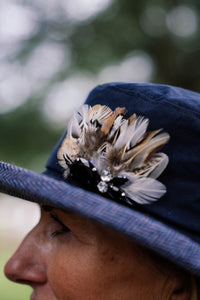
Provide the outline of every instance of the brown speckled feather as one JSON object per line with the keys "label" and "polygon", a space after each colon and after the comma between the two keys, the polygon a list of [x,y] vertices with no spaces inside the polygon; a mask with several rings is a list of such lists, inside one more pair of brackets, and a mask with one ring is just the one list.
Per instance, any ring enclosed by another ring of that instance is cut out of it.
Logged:
{"label": "brown speckled feather", "polygon": [[[130,183],[128,187],[124,187],[124,191],[130,196],[135,199],[135,195],[137,195],[139,203],[147,203],[159,197],[165,193],[165,187],[159,181],[155,180],[163,171],[168,163],[168,159],[167,155],[157,151],[168,142],[170,136],[166,133],[160,133],[160,129],[151,132],[147,132],[149,120],[143,117],[137,117],[135,113],[127,119],[123,118],[127,109],[119,107],[112,111],[109,107],[102,105],[96,105],[93,107],[83,106],[79,113],[74,114],[69,124],[69,132],[62,144],[58,152],[58,159],[60,164],[64,169],[68,170],[69,166],[78,158],[82,158],[93,163],[97,168],[100,175],[105,170],[111,171],[112,176],[117,176],[124,174],[129,177]],[[145,190],[145,186],[148,191],[147,195],[141,192],[139,186],[140,180],[142,180],[143,187],[141,189]],[[150,182],[151,180],[152,190],[149,191]]]}

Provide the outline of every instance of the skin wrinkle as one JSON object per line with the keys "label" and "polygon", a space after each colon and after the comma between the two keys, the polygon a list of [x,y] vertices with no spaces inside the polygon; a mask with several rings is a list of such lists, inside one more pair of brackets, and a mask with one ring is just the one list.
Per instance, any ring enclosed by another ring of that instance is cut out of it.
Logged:
{"label": "skin wrinkle", "polygon": [[[32,286],[34,291],[31,300],[91,300],[95,299],[100,300],[130,300],[134,299],[141,300],[179,300],[179,298],[171,298],[166,295],[173,295],[173,290],[176,285],[176,281],[173,276],[174,286],[166,284],[166,280],[171,280],[169,275],[160,272],[146,250],[141,247],[125,236],[90,220],[68,212],[63,211],[59,209],[42,209],[41,218],[38,224],[26,237],[17,251],[6,265],[5,272],[8,278],[15,281],[23,280],[28,284]],[[63,231],[62,223],[68,228],[67,232]],[[59,220],[58,222],[50,216],[55,215]],[[60,233],[55,236],[55,232]]]}

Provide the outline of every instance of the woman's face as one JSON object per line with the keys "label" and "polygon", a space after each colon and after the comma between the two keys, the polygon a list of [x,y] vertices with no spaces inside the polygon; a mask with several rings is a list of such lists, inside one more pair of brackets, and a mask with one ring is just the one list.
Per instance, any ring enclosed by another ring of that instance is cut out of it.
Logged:
{"label": "woman's face", "polygon": [[158,271],[147,254],[142,249],[127,238],[113,231],[84,218],[58,209],[54,209],[47,211],[42,209],[41,218],[38,224],[26,237],[18,249],[5,266],[5,273],[7,277],[13,281],[30,285],[34,289],[30,300],[92,300],[96,299],[103,300],[121,299],[126,300],[132,299],[143,300],[147,300],[166,299],[159,296],[165,291],[166,281],[165,276]]}

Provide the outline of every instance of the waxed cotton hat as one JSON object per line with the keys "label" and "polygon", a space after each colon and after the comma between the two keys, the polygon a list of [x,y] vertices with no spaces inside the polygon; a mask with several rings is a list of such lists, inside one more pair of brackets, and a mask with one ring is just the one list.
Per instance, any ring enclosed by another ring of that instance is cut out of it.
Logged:
{"label": "waxed cotton hat", "polygon": [[[200,94],[180,88],[166,85],[159,85],[147,83],[111,83],[98,86],[90,93],[81,112],[74,116],[68,128],[52,152],[43,175],[2,162],[0,164],[0,191],[24,199],[41,204],[72,211],[78,214],[88,217],[127,235],[142,245],[189,271],[200,276],[200,109]],[[96,149],[97,155],[93,155],[93,161],[84,156],[90,155],[81,145],[77,151],[78,136],[81,131],[85,138],[90,134],[90,141],[85,144],[89,152],[95,140],[94,133],[90,130],[100,132],[104,126],[104,132],[109,132],[109,143],[103,139]],[[116,162],[111,154],[110,144],[114,145],[116,155],[123,152],[132,167],[124,171],[123,158],[119,170],[118,166],[109,173],[106,164],[111,161],[109,171]],[[120,148],[123,138],[126,145]],[[126,107],[126,116],[122,116],[125,112],[121,107]],[[105,105],[111,109],[105,111]],[[149,150],[148,155],[142,149]],[[144,159],[141,167],[141,155]],[[132,139],[128,140],[129,135]],[[83,155],[79,153],[88,153]]]}

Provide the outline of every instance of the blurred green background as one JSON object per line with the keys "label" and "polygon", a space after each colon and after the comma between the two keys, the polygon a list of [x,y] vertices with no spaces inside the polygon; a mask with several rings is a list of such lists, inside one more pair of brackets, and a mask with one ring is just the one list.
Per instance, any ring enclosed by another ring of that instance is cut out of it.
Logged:
{"label": "blurred green background", "polygon": [[[200,28],[199,24],[200,6],[199,0],[187,0],[183,1],[173,0],[138,0],[48,0],[48,2],[41,0],[1,0],[0,5],[0,160],[10,162],[39,172],[43,170],[44,163],[48,157],[50,151],[64,130],[72,111],[82,103],[90,90],[95,85],[110,81],[121,81],[152,82],[176,85],[200,92]],[[23,295],[22,289],[18,290],[3,277],[2,272],[4,262],[13,248],[16,241],[7,243],[4,237],[4,245],[0,244],[1,255],[0,294],[0,300],[29,299],[27,289]],[[0,219],[0,233],[6,230],[5,220]],[[5,204],[2,209],[3,198],[1,194],[0,201],[0,210],[5,209]]]}

